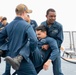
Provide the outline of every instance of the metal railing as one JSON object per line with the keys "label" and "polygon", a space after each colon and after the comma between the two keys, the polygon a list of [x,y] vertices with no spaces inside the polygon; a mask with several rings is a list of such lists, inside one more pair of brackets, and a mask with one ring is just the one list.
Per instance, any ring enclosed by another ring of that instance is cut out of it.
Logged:
{"label": "metal railing", "polygon": [[72,57],[76,58],[76,31],[70,31],[72,32],[68,31],[64,31],[64,40],[62,44],[62,47],[63,45],[65,49],[63,55],[63,57],[65,53],[67,56],[67,57],[70,56],[70,58],[74,58]]}
{"label": "metal railing", "polygon": [[76,51],[76,31],[72,31],[72,35],[73,47],[74,51]]}
{"label": "metal railing", "polygon": [[66,50],[72,50],[73,48],[72,40],[71,33],[70,31],[65,31],[63,32],[64,36],[64,39],[62,45],[65,49]]}

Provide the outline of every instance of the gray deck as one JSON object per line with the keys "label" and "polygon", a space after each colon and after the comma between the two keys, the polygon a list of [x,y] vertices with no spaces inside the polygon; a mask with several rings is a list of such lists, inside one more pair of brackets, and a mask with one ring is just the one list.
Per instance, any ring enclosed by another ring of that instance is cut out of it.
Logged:
{"label": "gray deck", "polygon": [[[70,63],[66,61],[62,60],[62,68],[64,75],[76,75],[76,64]],[[52,70],[52,63],[49,69],[50,70],[45,71],[43,70],[37,75],[53,75]],[[4,73],[5,67],[5,62],[3,60],[2,63],[0,65],[0,75],[2,75],[3,71]],[[11,69],[11,73],[15,72],[13,71],[15,70]]]}

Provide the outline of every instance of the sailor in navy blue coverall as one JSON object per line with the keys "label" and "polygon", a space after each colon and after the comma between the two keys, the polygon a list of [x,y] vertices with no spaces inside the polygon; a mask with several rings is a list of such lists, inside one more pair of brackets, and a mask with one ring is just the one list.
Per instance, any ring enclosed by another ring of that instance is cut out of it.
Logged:
{"label": "sailor in navy blue coverall", "polygon": [[[8,56],[13,57],[17,56],[19,54],[20,50],[25,49],[21,47],[24,47],[28,41],[28,37],[30,39],[30,43],[29,46],[31,49],[31,51],[34,51],[36,49],[37,45],[37,38],[35,33],[31,25],[27,23],[24,19],[27,18],[27,13],[31,13],[31,10],[28,10],[27,6],[25,6],[24,4],[20,4],[16,7],[16,11],[15,9],[17,16],[17,17],[3,29],[0,33],[0,46],[1,46],[6,43],[7,43]],[[36,71],[35,70],[34,66],[29,58],[30,53],[30,49],[29,51],[26,50],[25,56],[26,55],[24,59],[22,60],[19,70],[17,70],[17,74],[20,75],[37,75]],[[8,38],[8,44],[6,40],[6,39]]]}
{"label": "sailor in navy blue coverall", "polygon": [[[59,22],[55,21],[56,19],[56,11],[53,9],[48,9],[46,13],[46,18],[48,19],[40,24],[43,25],[47,28],[47,35],[50,37],[54,38],[57,42],[58,48],[59,48],[59,52],[60,52],[60,48],[63,41],[63,30],[62,26]],[[53,66],[53,71],[54,75],[63,75],[61,68],[61,64],[60,53],[57,58],[52,62]]]}
{"label": "sailor in navy blue coverall", "polygon": [[[38,26],[35,20],[31,20],[29,16],[27,14],[28,17],[27,22],[29,23],[30,20],[30,23],[34,30],[35,32],[35,28]],[[2,74],[5,75],[10,75],[10,69],[11,71],[10,66],[6,61],[5,73]],[[8,49],[4,46],[7,44],[5,44],[1,46],[0,48],[1,50],[5,50]],[[6,52],[5,55],[3,56],[8,56],[6,54],[7,54]],[[22,52],[22,51],[21,50],[21,52]]]}
{"label": "sailor in navy blue coverall", "polygon": [[[35,28],[38,26],[35,20],[31,20],[30,17],[31,16],[26,15],[28,16],[27,22],[29,23],[28,20],[29,22],[30,20],[30,24],[33,28],[35,32]],[[2,74],[4,75],[9,75],[10,73],[10,66],[6,61],[5,73]],[[1,50],[6,50],[4,48],[6,47],[0,47]],[[5,46],[4,44],[3,46]],[[7,53],[6,52],[6,54],[7,54]]]}
{"label": "sailor in navy blue coverall", "polygon": [[[49,64],[46,65],[49,67],[49,65],[51,63],[51,61],[54,61],[58,57],[58,54],[59,54],[59,50],[58,50],[57,42],[55,41],[56,40],[47,36],[46,28],[44,26],[40,26],[36,28],[36,33],[39,40],[38,40],[38,46],[36,49],[32,54],[30,58],[31,58],[32,61],[38,74],[41,71],[41,69],[46,69],[47,70],[48,68],[45,67],[45,63],[49,62]],[[42,48],[43,45],[49,45],[48,49],[46,50],[44,48]],[[22,52],[22,51],[20,51],[21,52],[20,55],[22,55],[24,57],[25,54],[25,51]],[[15,75],[16,72],[13,75]],[[44,68],[43,68],[44,65]],[[45,34],[43,35],[43,34]],[[29,47],[28,48],[29,49]],[[50,61],[50,62],[49,61]]]}
{"label": "sailor in navy blue coverall", "polygon": [[[46,33],[41,30],[41,29],[38,28],[36,29],[36,33],[38,38],[40,38],[38,42],[38,47],[41,54],[42,54],[42,59],[43,59],[43,62],[42,63],[39,63],[40,65],[38,65],[39,60],[38,60],[39,58],[37,58],[37,53],[40,53],[35,50],[35,52],[33,56],[34,59],[35,68],[36,68],[37,73],[39,73],[41,69],[44,69],[47,70],[48,68],[45,67],[45,63],[48,63],[50,59],[51,61],[50,63],[53,62],[58,56],[59,55],[59,50],[58,50],[57,42],[55,41],[56,40],[50,37],[47,36],[47,34],[46,34],[46,37],[41,37],[39,35],[42,35],[43,36],[42,34],[39,33]],[[42,47],[43,45],[49,45],[48,49],[46,50],[45,49],[42,49]],[[41,27],[43,29],[44,27],[43,26]],[[37,60],[35,61],[35,60]],[[36,59],[35,58],[36,58]],[[48,64],[49,65],[49,64]],[[48,66],[49,67],[49,66]]]}
{"label": "sailor in navy blue coverall", "polygon": [[34,30],[34,32],[37,26],[38,26],[36,21],[31,19],[29,15],[27,15],[28,17],[28,21],[26,22],[30,23]]}
{"label": "sailor in navy blue coverall", "polygon": [[[29,15],[27,15],[28,17],[27,22],[29,23],[30,20],[30,24],[33,28],[35,32],[35,28],[38,26],[36,21],[35,20],[31,20]],[[4,75],[9,75],[10,73],[10,66],[6,61],[5,73],[2,74]],[[7,50],[4,48],[6,48],[4,44],[2,47],[0,47],[1,50]],[[7,54],[7,53],[6,52],[6,54]]]}

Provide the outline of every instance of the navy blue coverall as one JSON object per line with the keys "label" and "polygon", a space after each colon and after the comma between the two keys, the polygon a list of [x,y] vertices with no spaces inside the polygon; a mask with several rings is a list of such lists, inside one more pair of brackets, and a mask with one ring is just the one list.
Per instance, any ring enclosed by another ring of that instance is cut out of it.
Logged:
{"label": "navy blue coverall", "polygon": [[[45,38],[38,41],[38,45],[39,51],[38,49],[34,51],[34,53],[32,55],[32,59],[37,72],[38,73],[39,73],[41,69],[42,69],[45,62],[49,59],[53,61],[58,57],[59,53],[58,46],[57,45],[57,41],[56,43],[55,39],[48,37]],[[42,49],[42,45],[49,45],[49,46],[48,50],[44,50]],[[43,55],[40,57],[44,60],[42,62],[39,60],[41,60],[39,56],[37,55],[39,54]]]}
{"label": "navy blue coverall", "polygon": [[[56,40],[52,38],[48,37],[43,38],[45,39],[38,40],[38,47],[35,48],[37,49],[33,52],[32,53],[30,57],[30,58],[32,61],[34,65],[37,72],[38,74],[40,72],[43,67],[43,64],[49,59],[51,59],[53,61],[58,57],[59,53],[59,52]],[[49,45],[49,46],[48,50],[44,50],[42,49],[42,45]],[[25,49],[24,51],[20,51],[20,56],[21,54],[24,58],[25,56]],[[27,50],[29,50],[29,42],[28,45],[26,47]],[[14,75],[17,73],[15,72],[13,75]]]}
{"label": "navy blue coverall", "polygon": [[[20,17],[16,17],[14,20],[5,27],[3,29],[0,33],[0,46],[1,46],[6,43],[7,43],[7,47],[8,53],[9,56],[13,57],[17,56],[22,49],[26,49],[24,48],[27,42],[28,42],[28,37],[30,40],[29,48],[30,46],[32,53],[34,51],[37,46],[37,38],[35,33],[31,25],[29,24],[24,20]],[[35,70],[34,66],[29,58],[30,52],[30,51],[25,50],[26,52],[25,53],[25,57],[21,63],[21,65],[19,69],[18,71],[17,69],[17,74],[20,75],[37,75],[37,74]],[[6,40],[6,39],[8,38],[8,44]]]}
{"label": "navy blue coverall", "polygon": [[31,20],[30,23],[34,30],[35,32],[35,28],[38,26],[35,20]]}
{"label": "navy blue coverall", "polygon": [[[61,24],[56,21],[53,23],[52,23],[50,27],[48,26],[47,21],[45,21],[40,24],[43,25],[47,28],[47,32],[48,36],[54,38],[57,42],[57,44],[60,52],[60,48],[63,41],[63,29]],[[60,53],[59,56],[52,62],[53,66],[53,71],[54,75],[63,75],[62,71],[61,70],[61,64]]]}
{"label": "navy blue coverall", "polygon": [[[5,73],[2,74],[4,75],[10,75],[10,66],[6,61]],[[38,26],[35,20],[31,20],[30,23],[34,30],[35,32],[35,28]],[[0,49],[5,50],[7,49],[4,44],[1,48],[0,46]],[[7,53],[6,52],[4,56],[6,56]],[[21,52],[23,52],[22,50]],[[27,48],[27,47],[26,46],[26,48]]]}
{"label": "navy blue coverall", "polygon": [[0,29],[2,27],[2,23],[0,21]]}

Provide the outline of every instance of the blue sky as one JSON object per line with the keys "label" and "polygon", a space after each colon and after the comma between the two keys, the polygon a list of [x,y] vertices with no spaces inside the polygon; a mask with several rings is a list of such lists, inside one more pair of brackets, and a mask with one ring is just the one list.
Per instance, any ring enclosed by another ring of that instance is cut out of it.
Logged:
{"label": "blue sky", "polygon": [[0,0],[0,16],[4,16],[7,17],[8,21],[9,22],[13,20],[16,15],[15,14],[15,9],[18,4],[23,3],[29,7],[29,9],[32,9],[33,11],[34,12],[30,14],[31,19],[33,19],[37,21],[37,22],[39,26],[41,22],[45,20],[46,20],[45,14],[46,16],[46,10],[50,8],[54,8],[56,11],[57,15],[57,19],[55,19],[63,25],[63,29],[67,31],[69,30],[70,31],[75,31],[76,30],[75,26],[76,20],[76,4],[75,0]]}

